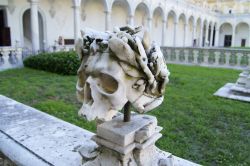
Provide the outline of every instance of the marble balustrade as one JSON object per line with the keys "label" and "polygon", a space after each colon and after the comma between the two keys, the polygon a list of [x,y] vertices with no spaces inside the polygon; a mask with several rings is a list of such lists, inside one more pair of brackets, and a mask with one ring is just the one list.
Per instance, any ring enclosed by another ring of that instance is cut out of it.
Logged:
{"label": "marble balustrade", "polygon": [[12,68],[22,67],[23,65],[23,53],[22,48],[18,48],[4,47],[0,47],[0,71]]}
{"label": "marble balustrade", "polygon": [[232,68],[237,69],[243,69],[249,67],[250,67],[250,49],[242,49],[220,48],[190,48],[184,47],[186,48],[176,47],[161,47],[163,53],[167,63],[177,64],[192,65],[204,66],[211,67]]}

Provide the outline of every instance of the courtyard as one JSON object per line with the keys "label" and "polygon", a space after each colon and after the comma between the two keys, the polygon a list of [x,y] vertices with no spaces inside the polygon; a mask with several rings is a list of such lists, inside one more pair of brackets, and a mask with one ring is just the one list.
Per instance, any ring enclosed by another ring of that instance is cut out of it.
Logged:
{"label": "courtyard", "polygon": [[[159,107],[149,113],[157,117],[159,125],[163,127],[162,133],[163,137],[157,142],[157,146],[163,150],[168,151],[178,156],[203,165],[250,165],[250,161],[249,157],[250,151],[250,125],[249,121],[250,117],[249,107],[249,103],[225,99],[213,96],[214,92],[228,82],[235,82],[240,72],[241,71],[237,70],[175,65],[172,64],[167,66],[171,72],[170,81],[167,87],[163,104]],[[47,72],[26,68],[7,70],[0,73],[0,93],[6,96],[35,108],[73,124],[94,132],[96,128],[95,122],[88,122],[78,117],[77,112],[81,106],[81,103],[77,102],[76,98],[75,85],[77,78],[76,76],[64,76]]]}

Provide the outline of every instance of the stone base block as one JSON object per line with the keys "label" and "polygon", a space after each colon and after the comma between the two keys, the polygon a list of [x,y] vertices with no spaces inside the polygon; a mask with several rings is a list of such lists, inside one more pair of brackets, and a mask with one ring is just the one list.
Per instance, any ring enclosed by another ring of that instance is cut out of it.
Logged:
{"label": "stone base block", "polygon": [[[155,142],[160,138],[161,138],[162,134],[158,133],[163,129],[157,125],[157,120],[154,116],[144,115],[132,114],[130,122],[123,122],[123,116],[116,117],[111,121],[103,123],[97,126],[97,135],[93,137],[93,140],[99,145],[98,154],[95,159],[92,159],[82,165],[87,166],[99,165],[112,166],[118,166],[116,165],[125,166],[129,165],[132,166],[171,166],[178,165],[170,153],[168,153],[161,151],[155,146]],[[87,149],[83,147],[80,152],[85,159],[87,157],[82,154],[86,154]],[[194,164],[187,162],[189,166]]]}
{"label": "stone base block", "polygon": [[216,96],[227,98],[235,100],[245,101],[246,102],[250,102],[250,93],[244,93],[247,92],[243,89],[237,86],[234,85],[236,84],[231,83],[227,83],[226,85],[221,88],[216,92],[213,94]]}

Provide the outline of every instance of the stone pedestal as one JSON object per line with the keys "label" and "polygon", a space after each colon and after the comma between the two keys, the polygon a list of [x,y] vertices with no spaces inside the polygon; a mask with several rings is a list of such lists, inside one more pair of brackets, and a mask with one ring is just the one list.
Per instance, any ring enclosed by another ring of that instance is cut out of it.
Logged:
{"label": "stone pedestal", "polygon": [[100,165],[100,164],[109,166],[126,165],[134,166],[141,165],[159,165],[159,163],[171,163],[171,156],[168,160],[168,157],[172,155],[170,153],[169,156],[164,155],[156,148],[155,143],[162,135],[159,133],[162,128],[157,125],[157,120],[155,117],[147,115],[141,115],[133,114],[130,122],[123,122],[123,116],[117,117],[111,121],[100,124],[97,128],[97,135],[93,136],[93,140],[99,145],[99,149],[95,151],[98,151],[94,160],[93,157],[90,153],[86,152],[87,148],[83,147],[80,151],[80,153],[85,159],[89,157],[91,160],[83,164],[85,166]]}
{"label": "stone pedestal", "polygon": [[246,70],[241,73],[240,74],[238,79],[236,83],[235,84],[229,83],[228,83],[223,87],[218,90],[214,95],[227,98],[244,101],[249,102],[250,102],[250,69],[249,69],[247,70]]}

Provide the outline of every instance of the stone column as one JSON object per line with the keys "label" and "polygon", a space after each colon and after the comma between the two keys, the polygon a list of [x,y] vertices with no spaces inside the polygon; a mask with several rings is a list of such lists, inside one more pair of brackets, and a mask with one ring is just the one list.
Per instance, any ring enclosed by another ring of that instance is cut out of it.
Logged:
{"label": "stone column", "polygon": [[176,47],[176,30],[178,22],[176,21],[174,24],[174,33],[173,37],[174,35],[173,40],[173,47]]}
{"label": "stone column", "polygon": [[131,15],[129,17],[129,25],[133,26],[134,24],[134,17],[135,16]]}
{"label": "stone column", "polygon": [[201,23],[200,36],[199,46],[202,47],[203,39],[203,23]]}
{"label": "stone column", "polygon": [[110,29],[111,17],[111,12],[109,11],[105,11],[105,30],[107,31],[112,29]]}
{"label": "stone column", "polygon": [[[197,27],[195,23],[193,26],[192,37],[192,47],[193,45],[194,39],[196,39],[196,31]],[[197,41],[196,40],[196,42],[197,42]]]}
{"label": "stone column", "polygon": [[74,19],[74,36],[75,42],[80,36],[80,10],[81,0],[73,0],[73,5],[72,9],[73,7]]}
{"label": "stone column", "polygon": [[210,38],[209,46],[212,47],[213,39],[214,25],[212,23],[211,27]]}
{"label": "stone column", "polygon": [[151,34],[152,30],[152,18],[149,17],[148,20],[148,30],[150,34],[151,37],[152,32]]}
{"label": "stone column", "polygon": [[187,36],[188,24],[184,24],[184,33],[183,46],[184,48],[186,45],[186,40]]}
{"label": "stone column", "polygon": [[163,24],[162,27],[162,40],[161,43],[163,47],[165,44],[165,39],[166,25],[166,20],[163,20],[162,23]]}
{"label": "stone column", "polygon": [[207,22],[206,28],[205,39],[205,43],[204,45],[206,48],[208,40],[209,28],[209,24]]}
{"label": "stone column", "polygon": [[232,32],[232,36],[231,47],[235,46],[235,34],[236,36],[235,31],[235,26],[233,24]]}
{"label": "stone column", "polygon": [[31,12],[30,17],[31,15],[31,36],[32,46],[32,50],[33,54],[36,54],[39,50],[39,30],[38,13],[38,0],[30,0],[29,3],[30,1]]}
{"label": "stone column", "polygon": [[215,41],[214,46],[218,47],[219,45],[219,28],[216,27],[215,34]]}

